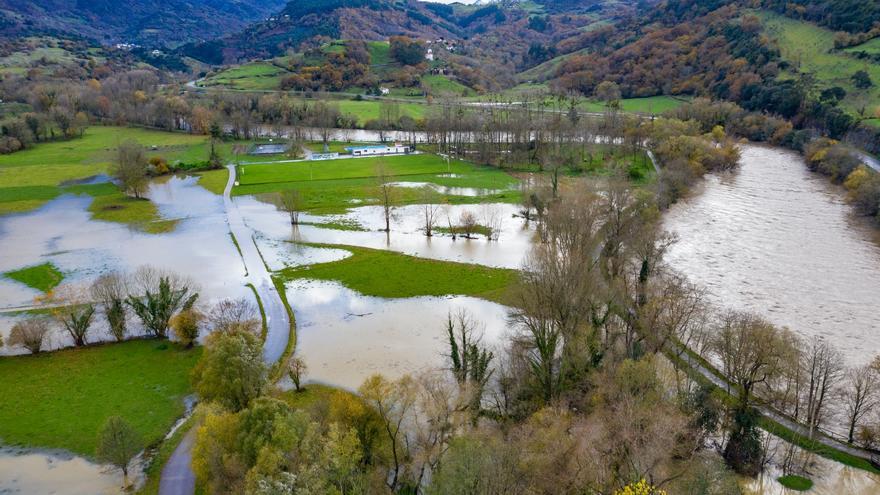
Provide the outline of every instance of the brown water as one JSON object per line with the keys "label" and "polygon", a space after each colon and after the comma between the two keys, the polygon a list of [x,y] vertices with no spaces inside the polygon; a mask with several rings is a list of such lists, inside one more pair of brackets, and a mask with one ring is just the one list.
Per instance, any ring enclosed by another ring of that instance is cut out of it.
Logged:
{"label": "brown water", "polygon": [[458,296],[387,299],[365,296],[334,282],[298,280],[287,284],[287,296],[294,310],[297,323],[297,354],[304,359],[308,367],[308,380],[340,386],[353,390],[372,374],[380,373],[389,378],[397,378],[404,374],[440,368],[447,365],[444,353],[448,352],[444,326],[448,314],[464,310],[479,322],[483,337],[483,343],[498,354],[497,346],[504,340],[508,330],[507,307],[480,299]]}
{"label": "brown water", "polygon": [[[79,457],[60,452],[37,451],[0,447],[0,493],[7,494],[47,495],[52,494],[77,495],[107,495],[124,493],[122,488],[124,484],[122,472],[109,466],[99,465]],[[144,480],[140,462],[135,462],[127,483],[136,487],[140,486]]]}
{"label": "brown water", "polygon": [[850,364],[864,363],[880,352],[880,257],[875,228],[853,215],[845,202],[842,188],[831,185],[825,178],[810,172],[797,154],[780,149],[744,144],[740,169],[732,174],[707,177],[704,185],[691,198],[673,206],[665,217],[665,228],[681,237],[666,257],[671,266],[707,288],[713,301],[721,306],[750,310],[764,315],[776,324],[788,326],[802,337],[819,336],[829,339],[842,351]]}

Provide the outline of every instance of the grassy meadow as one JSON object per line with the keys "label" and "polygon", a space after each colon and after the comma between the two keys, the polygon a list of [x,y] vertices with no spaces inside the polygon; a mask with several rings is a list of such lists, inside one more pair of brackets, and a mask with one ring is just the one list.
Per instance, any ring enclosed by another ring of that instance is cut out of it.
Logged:
{"label": "grassy meadow", "polygon": [[95,453],[97,432],[110,415],[119,415],[132,425],[148,444],[158,442],[184,410],[182,398],[190,392],[189,372],[201,353],[200,347],[184,351],[168,341],[136,340],[123,343],[64,350],[32,356],[7,357],[0,359],[0,374],[3,378],[4,400],[0,402],[0,438],[4,444],[64,449],[90,457]]}
{"label": "grassy meadow", "polygon": [[[855,58],[851,53],[834,49],[834,32],[804,21],[799,21],[763,10],[756,12],[771,35],[777,40],[783,58],[794,65],[799,71],[813,73],[821,88],[839,86],[847,91],[847,96],[840,104],[854,114],[864,107],[870,112],[880,105],[880,64]],[[858,89],[854,87],[851,78],[854,73],[863,69],[867,71],[874,82],[874,86],[867,89]],[[880,41],[874,40],[872,46],[880,46]]]}
{"label": "grassy meadow", "polygon": [[[450,187],[468,187],[497,190],[481,197],[438,195],[432,198],[437,202],[459,203],[472,203],[487,200],[497,202],[517,202],[520,198],[520,192],[514,189],[518,183],[517,179],[496,168],[479,166],[462,161],[454,160],[447,164],[443,158],[430,154],[286,163],[240,165],[238,178],[240,185],[233,190],[233,194],[242,195],[272,193],[294,188],[302,196],[305,208],[316,213],[332,213],[344,211],[353,206],[379,204],[378,193],[377,167],[384,166],[390,182],[427,182]],[[419,188],[400,187],[394,188],[394,203],[399,204],[415,204],[423,201],[423,193]],[[452,177],[446,176],[447,172],[456,175]]]}
{"label": "grassy meadow", "polygon": [[54,288],[59,285],[64,278],[64,274],[53,264],[48,262],[42,264],[26,267],[21,269],[0,274],[4,277],[18,282],[45,293],[49,292]]}
{"label": "grassy meadow", "polygon": [[518,273],[514,270],[494,268],[477,265],[419,258],[389,251],[347,246],[332,246],[350,251],[353,255],[340,261],[285,269],[278,274],[284,281],[300,278],[337,281],[351,289],[369,296],[389,298],[402,298],[422,296],[462,295],[477,297],[502,303],[507,295],[507,290],[515,280]]}
{"label": "grassy meadow", "polygon": [[290,72],[269,62],[260,61],[233,67],[223,70],[206,78],[200,85],[207,87],[219,86],[230,89],[249,91],[279,90],[282,78]]}

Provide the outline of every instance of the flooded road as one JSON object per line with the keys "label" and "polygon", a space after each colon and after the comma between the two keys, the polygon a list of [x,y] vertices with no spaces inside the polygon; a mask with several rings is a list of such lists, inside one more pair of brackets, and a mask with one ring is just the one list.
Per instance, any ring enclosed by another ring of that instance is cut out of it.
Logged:
{"label": "flooded road", "polygon": [[695,190],[692,197],[673,206],[665,217],[665,228],[681,238],[669,251],[667,259],[671,266],[708,289],[710,296],[718,305],[757,312],[805,337],[818,336],[827,338],[841,350],[849,365],[865,363],[880,352],[880,248],[875,229],[852,215],[841,188],[829,184],[826,178],[810,172],[797,154],[785,150],[744,144],[740,170],[727,175],[707,175],[704,185]]}
{"label": "flooded road", "polygon": [[371,374],[380,373],[392,380],[406,374],[447,366],[446,359],[448,340],[445,333],[444,326],[448,314],[466,310],[482,325],[483,343],[491,349],[504,340],[507,333],[507,308],[491,302],[469,297],[420,297],[401,299],[387,299],[365,296],[334,282],[297,280],[287,284],[287,296],[293,307],[297,324],[297,355],[306,361],[308,368],[307,380],[335,385],[354,390]]}

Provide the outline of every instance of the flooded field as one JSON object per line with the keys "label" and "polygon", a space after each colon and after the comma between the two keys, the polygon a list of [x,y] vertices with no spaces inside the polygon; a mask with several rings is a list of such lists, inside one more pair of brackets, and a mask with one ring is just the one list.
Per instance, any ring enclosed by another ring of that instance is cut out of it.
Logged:
{"label": "flooded field", "polygon": [[[120,470],[92,463],[84,459],[59,452],[39,451],[0,447],[0,494],[47,494],[62,493],[66,495],[116,495],[123,492],[123,476]],[[143,474],[139,463],[134,463],[133,468],[129,475],[129,483],[137,486],[143,481]]]}
{"label": "flooded field", "polygon": [[[403,206],[394,210],[390,233],[381,232],[385,223],[382,207],[376,206],[355,207],[343,215],[324,216],[300,215],[300,221],[306,223],[322,223],[333,221],[357,224],[365,231],[347,231],[330,229],[309,225],[291,226],[286,215],[277,211],[275,207],[251,197],[237,197],[236,201],[248,225],[256,231],[259,237],[279,241],[287,240],[312,243],[349,245],[394,251],[420,257],[506,268],[519,268],[532,243],[534,228],[514,216],[518,209],[517,205],[501,204],[475,205],[454,205],[438,207],[437,227],[446,227],[449,223],[456,224],[464,211],[470,211],[482,222],[489,218],[496,220],[500,228],[500,235],[497,241],[488,241],[482,237],[471,239],[458,238],[454,240],[449,235],[436,235],[430,238],[424,235],[423,205]],[[272,265],[273,261],[266,259]]]}
{"label": "flooded field", "polygon": [[[163,218],[182,219],[173,232],[164,234],[146,234],[120,224],[92,220],[87,209],[91,199],[84,196],[63,196],[30,213],[0,217],[0,273],[46,262],[52,262],[65,276],[65,283],[89,283],[100,275],[112,271],[131,272],[146,264],[189,277],[198,283],[203,302],[229,297],[252,297],[242,281],[244,270],[241,260],[231,239],[223,211],[222,199],[198,186],[195,177],[172,177],[152,185],[148,196],[157,203]],[[40,292],[8,279],[0,278],[0,311],[30,307]],[[15,316],[0,314],[0,334],[6,335]],[[58,335],[52,347],[68,345],[64,337]],[[102,329],[97,321],[95,336],[100,337]],[[7,347],[0,352],[11,352]]]}
{"label": "flooded field", "polygon": [[287,297],[292,303],[297,323],[298,337],[297,354],[307,362],[309,380],[335,385],[354,390],[371,374],[380,373],[390,378],[396,378],[404,374],[446,366],[447,340],[444,327],[447,316],[465,310],[480,322],[483,332],[483,343],[492,348],[501,343],[507,333],[507,308],[484,300],[468,297],[421,297],[401,299],[387,299],[365,296],[333,282],[298,280],[287,284]]}
{"label": "flooded field", "polygon": [[880,246],[876,241],[876,231],[861,220],[853,217],[840,188],[830,185],[826,178],[811,173],[796,153],[768,147],[748,145],[742,147],[741,169],[729,175],[707,175],[705,184],[691,198],[673,206],[665,217],[665,227],[681,239],[670,249],[667,259],[672,266],[709,290],[710,295],[718,305],[755,311],[805,337],[820,336],[829,339],[841,350],[850,364],[864,363],[880,352],[880,310]]}

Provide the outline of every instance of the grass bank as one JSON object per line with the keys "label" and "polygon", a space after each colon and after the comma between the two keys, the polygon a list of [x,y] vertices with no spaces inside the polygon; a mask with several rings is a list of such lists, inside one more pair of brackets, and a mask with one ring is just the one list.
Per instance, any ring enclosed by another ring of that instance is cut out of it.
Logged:
{"label": "grass bank", "polygon": [[0,402],[0,438],[4,444],[63,449],[90,457],[95,453],[97,432],[109,416],[118,415],[128,421],[149,445],[160,441],[174,422],[184,411],[182,398],[190,392],[189,373],[201,354],[201,348],[184,350],[167,341],[135,340],[127,342],[64,350],[37,355],[0,358],[0,374],[2,378],[4,400]]}
{"label": "grass bank", "polygon": [[45,263],[7,272],[2,274],[3,277],[13,280],[45,293],[47,293],[60,284],[64,277],[63,273],[52,263]]}
{"label": "grass bank", "polygon": [[[282,280],[311,279],[336,281],[365,295],[386,298],[402,298],[422,296],[460,295],[478,297],[503,304],[509,298],[508,289],[516,280],[517,272],[513,270],[487,267],[480,265],[425,259],[388,251],[349,246],[331,246],[352,252],[352,256],[338,261],[307,266],[287,268],[276,273]],[[321,245],[317,247],[332,247]]]}

